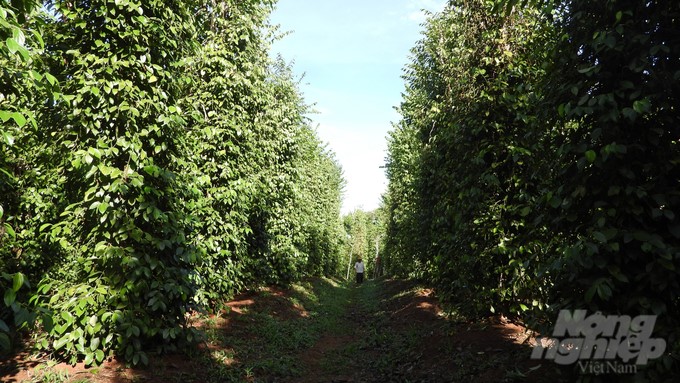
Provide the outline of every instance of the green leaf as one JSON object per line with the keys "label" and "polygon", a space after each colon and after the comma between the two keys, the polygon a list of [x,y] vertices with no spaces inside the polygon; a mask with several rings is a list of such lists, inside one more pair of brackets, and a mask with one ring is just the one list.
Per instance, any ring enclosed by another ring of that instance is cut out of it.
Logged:
{"label": "green leaf", "polygon": [[7,38],[6,41],[6,45],[11,55],[17,52],[21,47],[14,38]]}
{"label": "green leaf", "polygon": [[550,206],[554,208],[558,208],[562,203],[562,199],[556,196],[553,196],[549,201]]}
{"label": "green leaf", "polygon": [[4,321],[5,320],[0,319],[0,331],[8,333],[10,332],[10,328],[9,327]]}
{"label": "green leaf", "polygon": [[49,73],[45,73],[45,76],[50,84],[53,86],[57,84],[58,82],[58,81],[54,76]]}
{"label": "green leaf", "polygon": [[50,332],[51,332],[54,326],[53,317],[49,314],[46,313],[41,316],[42,325],[45,331]]}
{"label": "green leaf", "polygon": [[601,299],[606,301],[607,300],[611,297],[612,293],[611,287],[606,283],[601,283],[601,284],[597,286],[597,291],[598,295]]}
{"label": "green leaf", "polygon": [[8,335],[4,333],[0,333],[0,351],[8,351],[12,349],[11,343],[10,339]]}
{"label": "green leaf", "polygon": [[12,290],[17,291],[23,286],[25,279],[24,275],[22,273],[18,272],[13,275],[13,285]]}
{"label": "green leaf", "polygon": [[60,315],[67,323],[68,324],[69,324],[73,323],[74,319],[71,313],[67,311],[62,311]]}
{"label": "green leaf", "polygon": [[96,351],[98,348],[100,344],[100,338],[98,337],[94,337],[90,342],[90,350],[92,351]]}
{"label": "green leaf", "polygon": [[633,103],[633,108],[637,113],[642,114],[650,110],[651,106],[649,100],[645,99],[641,100],[638,100]]}
{"label": "green leaf", "polygon": [[597,65],[594,65],[589,67],[578,69],[578,71],[579,73],[584,74],[592,71],[597,68]]}
{"label": "green leaf", "polygon": [[9,307],[15,302],[16,298],[16,291],[12,289],[8,289],[5,291],[4,298],[4,302],[7,307]]}
{"label": "green leaf", "polygon": [[615,277],[618,280],[622,282],[626,283],[630,282],[626,275],[623,274],[618,266],[614,265],[610,265],[609,264],[608,269],[611,275]]}
{"label": "green leaf", "polygon": [[24,115],[18,112],[14,112],[13,114],[12,112],[12,117],[19,127],[23,127],[26,123],[27,120],[26,119]]}
{"label": "green leaf", "polygon": [[87,366],[91,365],[94,361],[94,353],[87,353],[84,360],[84,364]]}
{"label": "green leaf", "polygon": [[31,323],[32,323],[34,319],[34,315],[30,312],[23,306],[19,306],[17,310],[16,306],[15,309],[14,318],[15,326],[20,329],[25,328]]}
{"label": "green leaf", "polygon": [[585,152],[585,156],[588,161],[588,162],[592,163],[595,161],[596,157],[597,156],[595,151],[591,150],[589,150]]}
{"label": "green leaf", "polygon": [[585,295],[585,298],[586,302],[591,302],[597,290],[598,285],[592,285],[587,291]]}
{"label": "green leaf", "polygon": [[0,110],[0,119],[2,122],[6,122],[7,121],[11,118],[13,113],[8,111],[2,110]]}
{"label": "green leaf", "polygon": [[607,237],[602,232],[596,231],[597,232],[593,232],[593,235],[594,239],[598,241],[598,242],[605,243],[607,242]]}
{"label": "green leaf", "polygon": [[4,224],[5,232],[11,237],[14,239],[16,239],[16,234],[14,230],[9,224],[5,223]]}

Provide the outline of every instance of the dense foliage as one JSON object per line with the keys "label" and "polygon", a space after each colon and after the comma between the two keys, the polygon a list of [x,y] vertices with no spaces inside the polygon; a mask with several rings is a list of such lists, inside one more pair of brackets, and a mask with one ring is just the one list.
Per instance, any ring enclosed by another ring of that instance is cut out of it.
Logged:
{"label": "dense foliage", "polygon": [[340,167],[304,117],[308,110],[286,63],[269,58],[269,45],[276,31],[267,23],[273,3],[259,0],[211,2],[177,1],[55,1],[39,4],[3,1],[0,109],[2,124],[0,266],[4,272],[0,283],[5,305],[0,314],[0,347],[9,348],[12,331],[39,319],[38,346],[75,362],[97,363],[114,354],[134,364],[147,364],[149,351],[166,351],[196,340],[197,335],[186,323],[189,311],[213,308],[238,291],[264,283],[286,283],[304,276],[337,273],[342,239],[339,211],[343,181]]}
{"label": "dense foliage", "polygon": [[[35,15],[39,4],[31,0],[10,2],[2,0],[0,4],[0,250],[0,294],[3,298],[0,308],[0,351],[11,348],[11,335],[14,329],[21,329],[32,324],[35,318],[35,312],[27,308],[28,292],[30,284],[24,273],[29,272],[30,266],[24,260],[23,248],[16,246],[17,232],[20,232],[20,205],[23,199],[18,191],[21,186],[18,177],[27,171],[23,147],[17,144],[17,139],[28,132],[35,134],[39,131],[34,111],[30,106],[38,100],[59,100],[59,95],[55,88],[56,79],[46,71],[40,59],[44,49],[44,44],[39,30],[42,24],[37,20],[33,20],[33,28],[27,28],[26,23]],[[26,192],[25,197],[30,198],[30,194]]]}
{"label": "dense foliage", "polygon": [[[509,310],[525,292],[539,287],[529,285],[538,282],[524,274],[533,259],[546,252],[542,246],[532,244],[525,227],[540,192],[550,165],[541,154],[542,137],[540,133],[526,127],[535,124],[540,94],[539,83],[545,76],[546,53],[539,49],[550,36],[550,30],[537,12],[525,11],[506,16],[492,12],[485,2],[467,2],[465,7],[450,7],[449,11],[430,20],[425,39],[414,50],[414,64],[409,67],[406,76],[410,86],[400,109],[403,118],[390,135],[387,172],[390,182],[386,200],[389,211],[387,247],[391,268],[396,272],[416,271],[430,276],[447,289],[447,293],[464,294],[461,298],[470,299],[472,310],[489,310],[489,299],[495,299],[494,304]],[[414,267],[408,267],[411,256]]]}
{"label": "dense foliage", "polygon": [[446,10],[429,19],[422,41],[413,49],[413,61],[406,72],[407,89],[400,109],[402,118],[389,137],[386,252],[392,273],[415,273],[431,280],[470,313],[500,312],[523,317],[534,325],[556,319],[555,310],[583,308],[614,314],[658,314],[655,335],[668,341],[668,354],[640,373],[653,377],[679,368],[671,356],[680,346],[679,299],[680,236],[678,219],[680,162],[678,101],[680,70],[680,5],[664,1],[479,1],[450,1]]}

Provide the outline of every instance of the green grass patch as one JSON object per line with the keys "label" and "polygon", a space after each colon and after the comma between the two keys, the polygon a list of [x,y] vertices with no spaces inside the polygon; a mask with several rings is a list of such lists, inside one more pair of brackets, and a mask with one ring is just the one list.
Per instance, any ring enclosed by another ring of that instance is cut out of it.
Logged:
{"label": "green grass patch", "polygon": [[[274,294],[269,291],[263,291],[252,298],[256,304],[239,309],[240,314],[229,314],[233,324],[224,329],[217,327],[220,322],[213,319],[203,321],[206,340],[210,347],[218,349],[200,357],[209,374],[209,380],[224,382],[248,380],[253,381],[268,381],[272,379],[293,378],[301,376],[305,373],[298,357],[302,351],[313,346],[324,333],[342,333],[348,330],[343,324],[345,311],[350,301],[351,289],[345,284],[331,279],[321,278],[293,284],[282,294]],[[263,299],[264,305],[258,305],[258,299]]]}

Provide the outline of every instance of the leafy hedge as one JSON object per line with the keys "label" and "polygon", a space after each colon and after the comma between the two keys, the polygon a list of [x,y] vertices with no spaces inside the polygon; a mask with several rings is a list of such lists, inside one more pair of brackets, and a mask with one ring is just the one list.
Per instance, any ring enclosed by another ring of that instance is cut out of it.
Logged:
{"label": "leafy hedge", "polygon": [[[198,334],[186,324],[190,311],[216,308],[235,292],[263,283],[285,283],[311,274],[336,273],[341,240],[339,210],[343,182],[340,167],[304,118],[308,110],[286,63],[268,58],[268,46],[274,32],[267,22],[272,3],[258,0],[221,2],[96,0],[47,2],[47,13],[28,1],[20,10],[2,1],[3,33],[13,34],[11,39],[3,37],[2,76],[16,81],[4,82],[0,99],[3,127],[2,198],[0,265],[4,271],[2,285],[6,308],[1,309],[0,346],[11,347],[11,333],[36,321],[41,325],[38,346],[74,362],[98,363],[115,354],[134,364],[147,364],[150,352],[166,352],[197,340]],[[35,41],[16,37],[34,32]]]}
{"label": "leafy hedge", "polygon": [[679,5],[670,2],[573,0],[569,1],[451,1],[445,11],[429,19],[423,39],[413,50],[413,61],[406,71],[407,90],[400,109],[402,117],[389,139],[387,210],[389,218],[386,245],[394,272],[419,274],[433,281],[472,315],[496,311],[523,317],[534,326],[555,320],[558,308],[583,308],[615,314],[658,314],[655,335],[668,341],[667,354],[641,373],[652,379],[668,376],[679,367],[673,356],[680,346],[679,299],[680,235],[678,223],[680,152],[678,145],[678,80],[680,73]]}

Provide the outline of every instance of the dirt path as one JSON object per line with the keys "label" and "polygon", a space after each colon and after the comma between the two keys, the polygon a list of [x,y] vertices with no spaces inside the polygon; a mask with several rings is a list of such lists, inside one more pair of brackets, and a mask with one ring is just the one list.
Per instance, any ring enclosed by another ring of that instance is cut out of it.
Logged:
{"label": "dirt path", "polygon": [[26,352],[0,362],[0,381],[13,383],[28,382],[128,383],[135,382],[291,382],[504,382],[558,382],[562,379],[551,363],[529,360],[531,348],[527,341],[528,336],[522,327],[493,319],[473,322],[454,321],[444,315],[432,290],[419,287],[414,282],[395,280],[368,281],[360,286],[323,279],[314,279],[287,289],[271,288],[243,294],[227,304],[229,309],[215,315],[196,316],[193,324],[204,332],[205,340],[194,350],[188,350],[186,355],[152,356],[150,367],[132,369],[113,359],[98,367],[69,366]]}
{"label": "dirt path", "polygon": [[305,375],[289,380],[293,382],[343,382],[368,381],[365,362],[367,348],[364,343],[376,326],[376,317],[379,316],[378,311],[379,298],[377,295],[378,285],[370,280],[361,285],[351,285],[341,316],[341,325],[336,327],[325,333],[309,349],[303,350],[298,356]]}
{"label": "dirt path", "polygon": [[557,372],[549,365],[543,366],[538,362],[529,360],[530,347],[525,329],[514,324],[491,320],[480,323],[458,323],[446,318],[431,290],[421,288],[411,282],[387,280],[383,281],[369,281],[362,285],[352,287],[344,316],[346,332],[324,334],[312,347],[300,353],[303,376],[288,381],[293,382],[455,382],[471,380],[478,382],[522,381],[547,382],[560,381]]}

